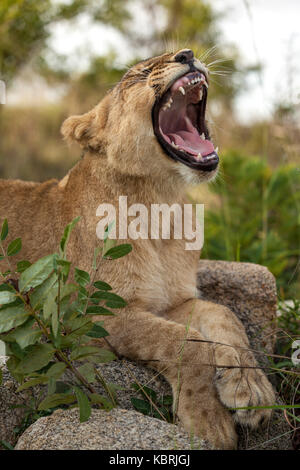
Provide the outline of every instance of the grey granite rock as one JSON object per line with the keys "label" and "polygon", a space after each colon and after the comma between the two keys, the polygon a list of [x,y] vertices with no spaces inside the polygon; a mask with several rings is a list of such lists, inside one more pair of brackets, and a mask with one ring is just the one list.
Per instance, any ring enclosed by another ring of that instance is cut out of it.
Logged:
{"label": "grey granite rock", "polygon": [[246,329],[252,347],[256,349],[272,352],[276,338],[276,329],[275,325],[277,298],[275,278],[266,267],[251,263],[243,263],[220,261],[202,260],[199,263],[198,276],[198,287],[200,291],[200,297],[206,300],[225,305],[233,311],[239,317]]}
{"label": "grey granite rock", "polygon": [[[13,445],[16,443],[16,434],[14,429],[21,424],[26,409],[21,405],[27,405],[30,394],[26,391],[19,393],[16,392],[18,385],[14,379],[10,375],[6,368],[2,367],[3,373],[3,383],[0,387],[0,441],[5,441]],[[10,407],[17,405],[18,407],[13,409]]]}
{"label": "grey granite rock", "polygon": [[184,450],[209,448],[199,440],[192,440],[188,434],[177,426],[146,416],[134,411],[130,411],[118,408],[109,412],[94,410],[89,420],[84,423],[79,423],[79,415],[78,410],[58,410],[50,416],[41,418],[27,429],[20,438],[15,448],[17,450],[103,450],[107,449],[112,450]]}

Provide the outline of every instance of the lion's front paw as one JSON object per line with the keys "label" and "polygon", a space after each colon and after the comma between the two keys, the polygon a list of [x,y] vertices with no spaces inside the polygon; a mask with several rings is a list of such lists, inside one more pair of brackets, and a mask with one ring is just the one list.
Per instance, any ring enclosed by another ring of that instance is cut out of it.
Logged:
{"label": "lion's front paw", "polygon": [[185,429],[193,435],[198,436],[210,444],[213,449],[221,449],[223,450],[236,449],[237,445],[237,436],[233,419],[229,412],[220,402],[215,389],[212,385],[202,386],[199,389],[205,389],[205,393],[191,394],[191,389],[187,389],[183,388],[180,395],[178,411],[178,416]]}
{"label": "lion's front paw", "polygon": [[227,369],[217,369],[215,377],[215,384],[218,391],[221,402],[233,411],[233,417],[235,421],[243,425],[247,425],[252,428],[256,428],[261,425],[266,425],[270,419],[272,411],[271,409],[264,409],[260,408],[256,409],[241,410],[234,408],[251,407],[257,407],[270,406],[275,404],[275,395],[272,386],[264,374],[258,369],[243,368]]}

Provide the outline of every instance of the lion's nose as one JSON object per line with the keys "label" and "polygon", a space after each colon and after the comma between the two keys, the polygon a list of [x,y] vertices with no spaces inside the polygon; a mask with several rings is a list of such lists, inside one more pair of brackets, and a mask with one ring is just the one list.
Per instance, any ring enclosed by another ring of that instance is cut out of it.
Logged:
{"label": "lion's nose", "polygon": [[194,56],[193,51],[191,50],[181,50],[175,57],[175,61],[184,64],[186,64],[193,60]]}

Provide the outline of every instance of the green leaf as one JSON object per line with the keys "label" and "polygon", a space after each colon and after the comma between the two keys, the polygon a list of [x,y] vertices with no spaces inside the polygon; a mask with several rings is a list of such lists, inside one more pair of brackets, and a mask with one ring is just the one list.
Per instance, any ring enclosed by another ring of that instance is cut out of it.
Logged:
{"label": "green leaf", "polygon": [[113,259],[117,259],[122,257],[126,255],[132,251],[132,245],[128,244],[122,244],[111,248],[107,251],[105,252],[103,257],[106,259],[108,258]]}
{"label": "green leaf", "polygon": [[78,286],[72,283],[68,283],[70,284],[65,284],[62,288],[60,292],[60,300],[61,300],[70,295],[78,290]]}
{"label": "green leaf", "polygon": [[90,282],[90,278],[89,274],[85,271],[75,268],[75,281],[80,285],[84,287],[84,286]]}
{"label": "green leaf", "polygon": [[24,374],[17,372],[17,370],[16,370],[20,362],[20,361],[17,357],[13,356],[11,356],[6,363],[6,367],[7,367],[10,373],[17,382],[22,382],[24,378]]}
{"label": "green leaf", "polygon": [[8,223],[7,219],[5,219],[2,225],[1,233],[0,237],[2,242],[3,241],[6,239],[8,232]]}
{"label": "green leaf", "polygon": [[68,393],[72,391],[71,388],[70,384],[66,383],[62,381],[56,381],[56,384],[55,393]]}
{"label": "green leaf", "polygon": [[12,307],[8,307],[4,309],[0,310],[0,333],[5,332],[22,324],[28,319],[29,313],[25,308],[24,304]]}
{"label": "green leaf", "polygon": [[21,292],[25,292],[32,288],[33,288],[43,283],[49,276],[53,270],[53,264],[55,255],[52,254],[40,259],[29,267],[21,274],[19,282],[19,288]]}
{"label": "green leaf", "polygon": [[59,327],[58,313],[57,310],[52,313],[51,322],[52,330],[54,337],[56,337],[58,333]]}
{"label": "green leaf", "polygon": [[132,385],[131,383],[132,388],[133,388],[141,394],[144,398],[148,399],[149,396],[153,402],[156,402],[157,398],[157,396],[156,392],[152,389],[146,386],[144,386],[140,387],[137,383],[133,383]]}
{"label": "green leaf", "polygon": [[24,359],[20,362],[16,370],[19,373],[28,373],[36,371],[47,365],[50,361],[55,353],[55,349],[49,344],[39,344],[37,345],[29,346],[26,351],[26,355]]}
{"label": "green leaf", "polygon": [[74,389],[79,407],[80,411],[80,422],[84,422],[88,420],[91,414],[91,405],[87,396],[80,388],[75,386]]}
{"label": "green leaf", "polygon": [[160,399],[162,405],[171,406],[173,403],[173,399],[172,395],[166,395],[162,397],[161,400]]}
{"label": "green leaf", "polygon": [[109,411],[114,408],[114,406],[112,402],[104,396],[100,395],[96,393],[92,393],[94,394],[90,394],[89,397],[91,401],[92,404],[101,404],[103,405],[105,410],[108,411]]}
{"label": "green leaf", "polygon": [[105,282],[101,281],[97,281],[93,283],[93,286],[100,290],[105,290],[103,291],[112,290],[112,287],[108,284]]}
{"label": "green leaf", "polygon": [[65,227],[64,231],[63,236],[60,243],[60,247],[63,253],[64,253],[71,233],[73,229],[80,219],[80,215],[79,217],[77,217]]}
{"label": "green leaf", "polygon": [[92,294],[90,298],[92,299],[99,300],[103,300],[107,301],[104,303],[108,306],[112,306],[107,304],[109,303],[108,302],[113,305],[111,308],[121,308],[127,305],[127,302],[121,297],[116,294],[110,292],[98,291]]}
{"label": "green leaf", "polygon": [[[58,278],[56,273],[53,273],[51,276],[46,279],[43,283],[36,287],[32,293],[30,295],[30,299],[31,305],[35,310],[42,307],[43,304],[46,300],[49,294],[52,290],[53,288],[53,292],[57,292],[57,284]],[[53,297],[54,293],[52,296]]]}
{"label": "green leaf", "polygon": [[109,336],[109,333],[101,326],[94,324],[94,325],[91,331],[89,331],[86,335],[90,337],[96,338],[100,338],[104,337]]}
{"label": "green leaf", "polygon": [[12,256],[16,254],[21,250],[22,246],[21,238],[18,238],[14,240],[8,245],[7,251],[7,255],[9,256]]}
{"label": "green leaf", "polygon": [[7,304],[11,303],[12,302],[16,299],[16,294],[13,293],[8,291],[0,291],[0,305]]}
{"label": "green leaf", "polygon": [[152,410],[150,403],[148,401],[142,400],[138,398],[132,397],[131,400],[131,402],[135,409],[145,415],[150,415]]}
{"label": "green leaf", "polygon": [[100,253],[102,248],[100,247],[96,247],[94,250],[93,261],[92,266],[93,270],[96,270],[97,268],[97,259]]}
{"label": "green leaf", "polygon": [[100,353],[99,352],[99,348],[98,347],[90,346],[79,346],[79,347],[73,350],[70,355],[70,359],[73,360],[79,360],[87,356],[88,356]]}
{"label": "green leaf", "polygon": [[16,292],[13,286],[7,282],[6,282],[0,285],[0,292],[5,291],[13,292],[14,293]]}
{"label": "green leaf", "polygon": [[31,263],[29,261],[25,260],[21,261],[20,260],[17,264],[17,272],[21,273],[26,270],[30,265],[31,267]]}
{"label": "green leaf", "polygon": [[90,355],[87,359],[88,361],[98,363],[105,363],[110,362],[116,359],[116,357],[111,351],[101,348],[100,350],[98,347],[98,353],[93,355]]}
{"label": "green leaf", "polygon": [[23,349],[30,345],[34,344],[41,338],[42,334],[41,330],[37,329],[33,329],[32,326],[34,322],[34,318],[31,322],[31,320],[23,326],[20,327],[15,330],[12,334],[16,341],[22,349]]}
{"label": "green leaf", "polygon": [[17,388],[16,392],[20,392],[21,391],[35,386],[40,384],[44,384],[48,382],[48,377],[43,376],[39,376],[41,377],[38,377],[30,379],[21,385]]}
{"label": "green leaf", "polygon": [[50,367],[46,373],[47,377],[50,377],[55,379],[58,380],[65,370],[67,366],[65,363],[61,362],[57,362]]}
{"label": "green leaf", "polygon": [[63,337],[62,338],[62,344],[64,344],[64,340],[70,341],[71,340],[72,341],[80,336],[84,335],[88,332],[93,328],[93,322],[88,319],[88,318],[82,316],[77,318],[69,320],[65,322],[64,323],[66,327],[70,331],[67,336]]}
{"label": "green leaf", "polygon": [[45,410],[50,409],[56,407],[60,405],[65,405],[73,403],[76,401],[76,397],[72,394],[59,393],[55,393],[46,397],[40,404],[38,408],[38,410]]}
{"label": "green leaf", "polygon": [[58,264],[61,268],[61,274],[62,272],[64,282],[66,282],[68,278],[71,265],[71,262],[66,260],[60,259],[57,260],[57,266]]}
{"label": "green leaf", "polygon": [[90,383],[93,383],[95,380],[95,373],[93,364],[87,363],[79,367],[78,366],[78,370],[83,377]]}
{"label": "green leaf", "polygon": [[95,306],[89,306],[86,311],[86,314],[99,315],[115,315],[114,313],[104,307],[100,306],[99,306],[93,305]]}
{"label": "green leaf", "polygon": [[14,450],[14,447],[9,443],[4,440],[1,440],[0,443],[4,448],[4,449],[9,450]]}

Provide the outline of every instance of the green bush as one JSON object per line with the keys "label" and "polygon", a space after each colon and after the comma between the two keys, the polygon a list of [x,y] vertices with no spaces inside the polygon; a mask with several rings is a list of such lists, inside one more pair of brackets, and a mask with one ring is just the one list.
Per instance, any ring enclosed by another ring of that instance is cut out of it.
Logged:
{"label": "green bush", "polygon": [[[66,246],[72,230],[80,218],[76,218],[66,227],[57,253],[47,255],[32,264],[28,260],[19,262],[15,271],[11,265],[11,258],[21,250],[22,245],[20,237],[10,242],[5,251],[3,242],[8,237],[8,224],[6,219],[3,223],[0,238],[0,261],[4,260],[10,269],[4,273],[0,271],[2,282],[0,286],[0,340],[4,341],[6,346],[6,354],[9,358],[6,364],[11,374],[19,383],[18,391],[42,385],[47,387],[36,406],[37,416],[42,412],[48,412],[60,406],[79,406],[81,422],[87,420],[91,413],[92,405],[108,410],[116,405],[114,386],[105,382],[96,364],[114,360],[116,355],[110,350],[91,345],[93,338],[104,338],[109,346],[107,339],[108,333],[103,327],[103,322],[93,321],[93,315],[115,315],[113,310],[125,307],[126,301],[112,291],[112,287],[104,281],[95,280],[99,264],[128,254],[131,250],[131,245],[127,244],[112,246],[115,242],[106,238],[102,247],[95,248],[92,275],[71,265],[70,261],[66,259]],[[104,388],[108,396],[98,395],[93,384],[98,381]],[[70,272],[73,276],[75,282],[69,282]],[[29,408],[30,420],[33,408]]]}
{"label": "green bush", "polygon": [[299,275],[300,237],[300,169],[291,165],[286,165],[273,169],[262,158],[245,156],[233,151],[228,151],[222,159],[223,168],[217,182],[211,185],[211,190],[220,197],[220,207],[205,209],[205,241],[202,256],[204,258],[257,263],[266,266],[275,276],[282,297],[298,297]]}

